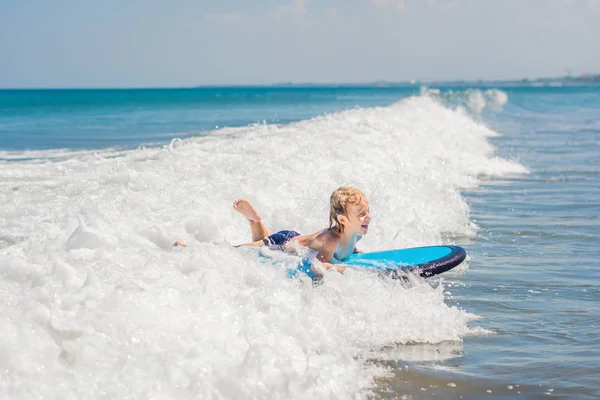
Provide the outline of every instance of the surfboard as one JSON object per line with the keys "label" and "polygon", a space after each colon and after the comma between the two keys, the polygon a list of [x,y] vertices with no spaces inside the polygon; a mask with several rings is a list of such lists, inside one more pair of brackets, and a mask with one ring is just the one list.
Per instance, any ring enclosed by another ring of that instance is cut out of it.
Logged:
{"label": "surfboard", "polygon": [[[461,264],[466,259],[466,252],[461,246],[446,245],[430,246],[390,250],[353,254],[348,258],[340,262],[352,268],[364,268],[374,270],[388,275],[394,278],[405,276],[407,272],[415,273],[425,278],[437,275],[447,271]],[[297,268],[314,279],[317,275],[312,271],[309,263],[304,263]]]}
{"label": "surfboard", "polygon": [[449,270],[461,264],[466,259],[466,251],[460,246],[430,246],[363,253],[352,254],[344,263],[352,266],[356,266],[368,268],[374,268],[391,272],[399,270],[404,271],[418,272],[421,277],[428,277],[440,274]]}

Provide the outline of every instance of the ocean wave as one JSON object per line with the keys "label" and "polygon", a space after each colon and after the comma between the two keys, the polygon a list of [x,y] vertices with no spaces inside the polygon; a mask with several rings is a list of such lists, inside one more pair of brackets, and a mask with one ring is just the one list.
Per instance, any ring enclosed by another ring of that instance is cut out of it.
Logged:
{"label": "ocean wave", "polygon": [[[107,397],[215,398],[353,398],[367,395],[377,377],[386,375],[385,368],[367,361],[397,343],[439,343],[488,332],[474,325],[477,316],[445,304],[443,289],[415,279],[410,285],[350,269],[346,274],[329,273],[318,287],[307,279],[287,279],[284,260],[269,266],[255,251],[228,246],[250,240],[247,221],[231,209],[231,202],[242,195],[253,201],[270,230],[294,229],[307,234],[327,226],[329,193],[341,184],[359,187],[370,197],[373,219],[370,232],[361,243],[363,249],[374,250],[441,243],[447,234],[470,236],[476,232],[460,190],[475,188],[486,177],[526,173],[526,169],[518,163],[496,157],[488,138],[497,135],[464,109],[449,107],[429,93],[404,99],[389,106],[344,111],[285,125],[266,124],[217,130],[199,137],[177,140],[165,146],[123,151],[45,152],[48,162],[7,161],[0,170],[0,228],[10,240],[0,249],[1,343],[2,391],[29,398],[95,398],[89,387],[98,387]],[[175,239],[188,241],[188,248],[169,249]],[[69,388],[68,393],[57,386],[57,381]]]}
{"label": "ocean wave", "polygon": [[442,92],[438,89],[432,89],[424,87],[421,90],[421,95],[427,95],[435,99],[452,108],[462,108],[470,112],[474,116],[479,117],[483,111],[487,110],[495,112],[501,111],[508,101],[508,94],[502,90],[496,89],[469,89],[457,91],[450,90]]}

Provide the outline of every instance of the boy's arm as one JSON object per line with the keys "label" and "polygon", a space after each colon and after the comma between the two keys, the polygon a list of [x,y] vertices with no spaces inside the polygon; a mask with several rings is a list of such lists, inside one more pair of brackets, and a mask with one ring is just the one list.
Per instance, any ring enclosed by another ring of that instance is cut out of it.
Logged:
{"label": "boy's arm", "polygon": [[335,268],[338,273],[342,273],[343,274],[345,270],[343,267],[326,262],[322,262],[322,265],[328,270],[332,268]]}
{"label": "boy's arm", "polygon": [[330,263],[334,252],[338,242],[337,238],[333,237],[327,237],[323,242],[321,247],[317,254],[316,258],[320,261],[327,270],[334,268],[340,273],[344,273],[344,268],[335,265]]}

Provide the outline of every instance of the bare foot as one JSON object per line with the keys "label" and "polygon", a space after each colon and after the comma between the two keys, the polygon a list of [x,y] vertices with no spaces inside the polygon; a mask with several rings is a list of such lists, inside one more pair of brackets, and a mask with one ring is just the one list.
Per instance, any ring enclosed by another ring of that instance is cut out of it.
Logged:
{"label": "bare foot", "polygon": [[246,198],[240,198],[233,202],[233,208],[237,211],[244,215],[247,219],[251,221],[258,222],[262,219],[256,210]]}
{"label": "bare foot", "polygon": [[187,244],[184,242],[179,240],[175,242],[171,247],[175,247],[179,246],[183,247],[187,247]]}

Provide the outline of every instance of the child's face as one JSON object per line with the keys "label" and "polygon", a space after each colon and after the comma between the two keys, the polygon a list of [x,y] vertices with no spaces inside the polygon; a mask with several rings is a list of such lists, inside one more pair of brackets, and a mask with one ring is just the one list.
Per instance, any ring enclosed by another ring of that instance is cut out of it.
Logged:
{"label": "child's face", "polygon": [[344,225],[344,231],[347,231],[349,233],[357,233],[363,235],[368,232],[368,227],[371,217],[369,208],[369,204],[368,199],[364,198],[359,204],[352,204],[348,206],[348,213],[346,221]]}

